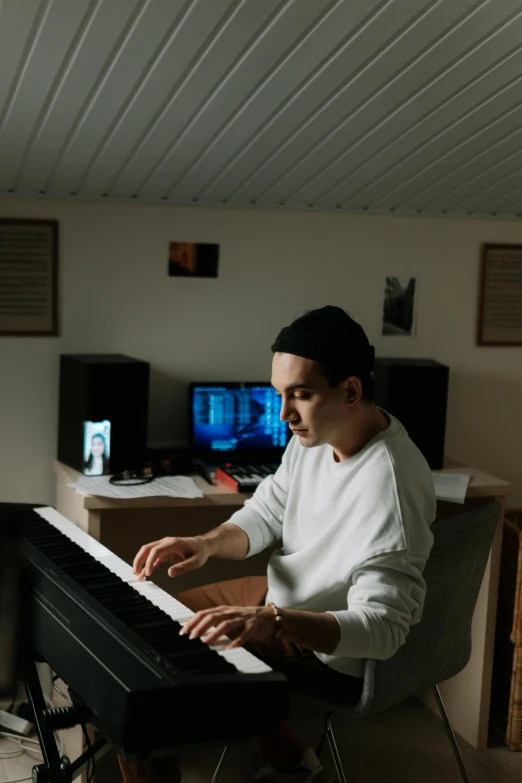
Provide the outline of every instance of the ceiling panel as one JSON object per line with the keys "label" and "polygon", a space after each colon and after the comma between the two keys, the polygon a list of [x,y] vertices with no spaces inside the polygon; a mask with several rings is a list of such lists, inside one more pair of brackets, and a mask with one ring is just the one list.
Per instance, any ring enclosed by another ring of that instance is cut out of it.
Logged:
{"label": "ceiling panel", "polygon": [[378,0],[351,7],[341,0],[337,0],[319,12],[320,4],[315,2],[308,3],[309,12],[302,25],[302,3],[289,8],[288,23],[295,28],[278,58],[272,57],[272,67],[264,73],[247,99],[235,109],[184,182],[176,186],[175,193],[184,193],[193,198],[202,198],[226,202],[243,182],[247,171],[254,175],[264,162],[263,158],[273,153],[274,141],[281,150],[281,138],[305,120],[312,106],[324,99],[325,86],[317,85],[317,78],[325,72],[363,20],[383,3]]}
{"label": "ceiling panel", "polygon": [[[452,3],[452,14],[448,13],[447,3],[430,3],[427,13],[405,31],[400,41],[394,38],[381,58],[385,59],[383,66],[391,61],[384,87],[371,94],[356,116],[351,112],[347,120],[351,126],[358,119],[359,131],[354,144],[347,145],[323,167],[323,172],[310,183],[306,189],[292,196],[305,203],[323,201],[333,205],[344,202],[353,195],[350,189],[353,168],[357,169],[363,161],[373,161],[376,155],[394,139],[398,142],[391,153],[383,156],[377,176],[391,176],[390,167],[418,144],[418,129],[410,128],[437,107],[459,83],[459,79],[470,78],[466,65],[467,57],[466,51],[482,40],[486,24],[483,16],[489,3]],[[362,192],[362,204],[370,204],[389,189],[387,183],[375,182],[369,169],[364,172],[365,181],[377,184],[380,189],[377,194]],[[433,133],[433,122],[425,123],[425,131],[429,140]],[[393,183],[402,183],[405,173],[393,174]],[[396,69],[395,64],[402,56],[405,48],[408,55]],[[443,111],[437,111],[438,122],[445,123]],[[404,138],[405,128],[410,132],[409,138]],[[496,18],[498,10],[490,15]],[[521,12],[520,4],[513,0]],[[442,29],[437,22],[445,24]]]}
{"label": "ceiling panel", "polygon": [[[423,82],[418,90],[397,107],[395,112],[373,127],[370,133],[359,145],[360,159],[353,170],[343,175],[337,189],[328,193],[329,202],[371,203],[389,190],[388,180],[394,185],[403,181],[406,175],[401,167],[410,163],[412,157],[418,153],[424,162],[424,154],[437,139],[461,119],[473,114],[501,89],[506,88],[522,74],[522,63],[518,55],[520,36],[522,31],[520,9],[507,23],[503,19],[501,31],[492,29],[472,43],[467,31],[466,36],[467,50],[463,47],[463,42],[456,39],[457,29],[450,30],[448,39],[439,39],[429,53],[434,57],[434,76]],[[449,64],[436,69],[441,44],[449,57]],[[420,70],[425,63],[423,54],[414,67]],[[426,187],[431,186],[432,181],[428,178],[422,183]],[[413,163],[413,172],[419,163]],[[447,144],[448,152],[453,148]]]}
{"label": "ceiling panel", "polygon": [[[334,206],[348,197],[346,187],[351,184],[353,169],[358,171],[363,160],[372,160],[381,147],[383,138],[387,139],[402,132],[404,125],[404,113],[413,118],[416,111],[421,114],[427,101],[422,101],[425,84],[424,62],[432,55],[438,69],[445,55],[438,51],[441,41],[457,27],[462,10],[457,3],[452,9],[455,14],[448,14],[442,3],[428,4],[405,28],[388,40],[379,57],[371,60],[364,71],[362,83],[358,78],[358,90],[353,101],[351,88],[343,97],[349,109],[342,121],[306,162],[308,168],[316,172],[299,183],[295,178],[299,171],[293,172],[290,184],[296,188],[288,192],[289,201],[304,203],[324,203]],[[442,35],[434,35],[438,20],[437,15],[444,11],[443,20],[446,26]],[[417,97],[422,105],[414,105]]]}
{"label": "ceiling panel", "polygon": [[[40,116],[54,91],[55,82],[59,79],[61,71],[70,54],[71,44],[87,6],[87,0],[71,3],[66,0],[58,0],[54,2],[41,5],[27,36],[24,58],[12,79],[10,87],[10,94],[3,107],[2,123],[0,127],[0,175],[2,183],[10,188],[19,166],[23,164],[35,127],[38,123]],[[5,26],[0,24],[7,34]]]}
{"label": "ceiling panel", "polygon": [[226,0],[3,0],[0,4],[0,195],[156,201],[385,213],[471,215],[507,218],[522,215],[522,4],[517,0]]}
{"label": "ceiling panel", "polygon": [[[32,145],[26,156],[24,169],[15,185],[25,192],[40,188],[46,190],[59,185],[65,192],[76,190],[83,173],[90,168],[91,150],[119,117],[124,96],[120,75],[124,72],[128,84],[140,78],[152,53],[156,36],[160,38],[173,15],[169,7],[176,7],[174,2],[141,3],[136,0],[118,0],[110,4],[101,0],[93,0],[89,5],[67,63],[44,115],[36,127]],[[140,25],[145,26],[147,35],[137,37]],[[90,142],[86,144],[80,140],[87,138]]]}
{"label": "ceiling panel", "polygon": [[[278,50],[277,43],[273,41],[272,30],[291,40],[295,32],[288,13],[296,0],[270,0],[254,5],[244,2],[240,3],[219,36],[198,63],[194,76],[185,87],[177,102],[169,107],[169,112],[165,119],[165,135],[167,146],[150,174],[144,178],[143,172],[138,172],[146,194],[153,197],[167,196],[176,183],[181,181],[193,162],[202,154],[226,121],[228,113],[247,99],[255,81],[271,63],[271,59]],[[303,24],[313,0],[304,0],[301,17]],[[177,131],[172,139],[173,123]]]}
{"label": "ceiling panel", "polygon": [[24,4],[16,4],[12,3],[0,5],[0,129],[2,126],[13,101],[16,97],[15,93],[19,79],[30,58],[31,50],[45,14],[45,7],[41,5],[40,0],[28,0]]}
{"label": "ceiling panel", "polygon": [[466,162],[460,164],[427,188],[415,201],[417,208],[447,211],[461,208],[464,203],[469,210],[471,200],[477,193],[486,194],[507,176],[516,175],[522,164],[522,129],[518,128],[513,132],[502,138]]}
{"label": "ceiling panel", "polygon": [[[330,103],[338,85],[346,79],[350,63],[352,44],[387,7],[391,6],[392,0],[383,0],[349,6],[344,2],[336,3],[320,21],[282,65],[280,94],[282,99],[276,103],[277,93],[271,94],[272,105],[257,117],[257,128],[244,146],[227,161],[226,168],[218,180],[210,185],[208,197],[224,201],[247,199],[252,202],[276,179],[303,155],[303,150],[297,147],[299,133],[319,110]],[[255,114],[258,108],[254,105],[251,109]],[[326,45],[323,38],[326,32],[327,38]]]}

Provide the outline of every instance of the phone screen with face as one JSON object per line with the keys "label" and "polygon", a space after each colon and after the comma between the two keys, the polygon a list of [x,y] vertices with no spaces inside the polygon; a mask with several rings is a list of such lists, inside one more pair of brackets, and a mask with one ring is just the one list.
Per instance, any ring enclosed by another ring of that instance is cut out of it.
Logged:
{"label": "phone screen with face", "polygon": [[103,420],[98,422],[90,421],[84,421],[84,465],[83,474],[94,476],[109,474],[110,444],[110,437],[111,425],[109,420]]}

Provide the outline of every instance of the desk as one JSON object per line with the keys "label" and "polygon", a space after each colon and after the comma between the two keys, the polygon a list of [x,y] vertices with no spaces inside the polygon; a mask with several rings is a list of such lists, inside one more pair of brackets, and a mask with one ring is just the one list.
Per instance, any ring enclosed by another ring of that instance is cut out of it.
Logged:
{"label": "desk", "polygon": [[[120,557],[130,564],[142,544],[168,536],[190,536],[204,533],[229,519],[232,514],[243,506],[245,499],[250,496],[235,492],[222,483],[212,486],[199,476],[194,476],[194,481],[204,493],[204,497],[195,499],[160,497],[148,497],[123,500],[87,495],[78,495],[67,484],[78,480],[83,475],[74,469],[59,462],[55,462],[56,486],[56,509]],[[159,569],[153,576],[153,580],[169,593],[177,592],[213,582],[245,576],[265,574],[271,549],[242,561],[210,560],[199,570],[171,580],[165,569]]]}
{"label": "desk", "polygon": [[[80,473],[56,461],[56,509],[129,563],[142,544],[169,535],[193,535],[203,533],[227,520],[233,512],[242,506],[247,496],[236,493],[224,485],[212,487],[198,476],[194,479],[205,495],[200,499],[168,498],[164,497],[135,499],[127,501],[91,496],[76,495],[66,484],[78,480]],[[470,662],[462,672],[440,687],[454,729],[475,748],[487,748],[491,684],[502,534],[502,523],[499,523],[473,618],[473,648]],[[242,576],[265,574],[270,549],[260,554],[242,561],[211,560],[199,571],[171,580],[164,569],[154,575],[154,581],[169,592],[178,591],[208,583]],[[468,473],[472,476],[466,498],[497,498],[503,507],[509,484],[480,470],[448,460],[445,471]],[[436,708],[428,696],[422,700],[436,712]],[[456,504],[450,504],[456,514],[461,507]]]}
{"label": "desk", "polygon": [[[445,472],[471,474],[466,500],[476,498],[495,498],[501,505],[502,511],[477,601],[472,624],[472,651],[470,660],[464,670],[439,686],[449,717],[456,732],[477,749],[487,749],[488,737],[496,620],[505,499],[510,484],[473,467],[467,466],[450,459],[445,459]],[[431,691],[421,698],[438,716],[439,712]],[[438,508],[451,506],[458,514],[459,505],[438,502]]]}

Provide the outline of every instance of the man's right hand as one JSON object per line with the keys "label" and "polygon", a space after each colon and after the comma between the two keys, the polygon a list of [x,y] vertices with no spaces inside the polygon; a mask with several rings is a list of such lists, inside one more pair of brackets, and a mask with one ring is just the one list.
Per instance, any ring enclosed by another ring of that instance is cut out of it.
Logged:
{"label": "man's right hand", "polygon": [[211,543],[201,536],[194,537],[166,537],[160,540],[152,542],[141,547],[133,562],[133,572],[138,575],[139,580],[150,576],[155,568],[164,563],[172,563],[168,570],[169,576],[175,577],[202,567],[207,561],[211,554]]}

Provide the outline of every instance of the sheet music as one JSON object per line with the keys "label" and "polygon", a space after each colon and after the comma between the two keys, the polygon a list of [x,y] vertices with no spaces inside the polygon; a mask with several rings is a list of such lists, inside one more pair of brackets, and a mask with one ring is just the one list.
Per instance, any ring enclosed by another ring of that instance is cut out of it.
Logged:
{"label": "sheet music", "polygon": [[74,488],[77,494],[94,495],[111,498],[126,499],[160,496],[191,498],[202,498],[203,494],[192,478],[185,476],[166,476],[157,478],[148,483],[133,485],[114,485],[109,482],[109,476],[87,476],[81,478],[78,482],[70,483],[66,486]]}
{"label": "sheet music", "polygon": [[433,472],[432,474],[434,479],[435,491],[437,499],[442,500],[459,503],[463,504],[465,499],[467,490],[471,477],[467,474],[459,474]]}

